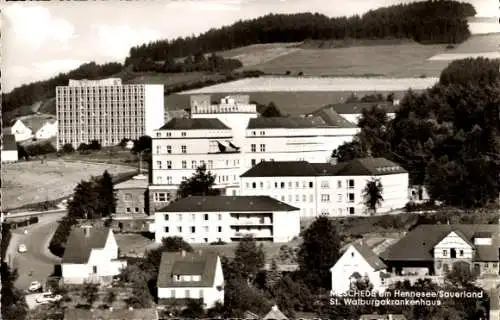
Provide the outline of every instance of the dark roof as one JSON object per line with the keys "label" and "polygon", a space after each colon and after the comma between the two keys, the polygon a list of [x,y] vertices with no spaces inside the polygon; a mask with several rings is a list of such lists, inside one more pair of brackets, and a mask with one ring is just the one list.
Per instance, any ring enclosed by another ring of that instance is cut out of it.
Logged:
{"label": "dark roof", "polygon": [[[455,232],[475,248],[476,252],[474,259],[476,261],[499,261],[499,250],[498,225],[472,224],[441,224],[439,225],[420,225],[413,230],[407,233],[404,237],[381,253],[381,258],[385,261],[433,261],[433,247],[453,231]],[[474,235],[479,232],[488,232],[492,234],[492,245],[473,245],[474,240]]]}
{"label": "dark roof", "polygon": [[33,116],[35,117],[27,118],[22,120],[25,125],[32,130],[33,134],[39,131],[42,127],[48,123],[52,123],[56,122],[56,121],[53,116],[48,117],[46,116]]}
{"label": "dark roof", "polygon": [[127,309],[118,309],[114,310],[96,309],[92,311],[85,309],[72,308],[74,309],[67,309],[64,313],[64,320],[120,320],[124,319],[137,320],[158,320],[158,314],[154,308],[144,309],[135,309],[131,310]]}
{"label": "dark roof", "polygon": [[361,114],[364,109],[370,110],[374,106],[384,109],[388,113],[395,113],[399,106],[389,102],[355,102],[351,103],[342,103],[327,105],[320,109],[327,110],[333,110],[339,114]]}
{"label": "dark roof", "polygon": [[397,164],[384,158],[360,158],[334,165],[327,163],[311,163],[304,161],[262,161],[241,175],[241,177],[268,177],[301,176],[373,176],[389,174],[406,173],[407,171]]}
{"label": "dark roof", "polygon": [[156,211],[161,212],[225,212],[229,211],[234,212],[247,212],[262,211],[266,212],[289,211],[299,210],[299,208],[294,207],[282,202],[268,196],[192,196],[177,200],[171,203],[162,209]]}
{"label": "dark roof", "polygon": [[94,227],[89,228],[89,235],[86,237],[84,228],[80,227],[74,227],[69,235],[62,260],[62,263],[77,264],[83,264],[88,262],[92,249],[101,249],[105,247],[110,228]]}
{"label": "dark roof", "polygon": [[352,243],[352,245],[363,257],[367,262],[375,271],[380,270],[388,268],[387,267],[384,263],[367,245],[363,243],[359,243],[355,242],[356,243]]}
{"label": "dark roof", "polygon": [[251,118],[248,124],[247,129],[257,129],[280,128],[294,128],[298,129],[303,128],[311,128],[330,127],[324,120],[319,117],[259,117],[257,118]]}
{"label": "dark roof", "polygon": [[15,136],[11,134],[4,134],[2,138],[2,150],[8,151],[12,151],[17,150],[17,146],[15,138]]}
{"label": "dark roof", "polygon": [[[185,287],[212,287],[214,283],[216,269],[217,267],[218,255],[212,252],[196,253],[184,253],[184,257],[181,252],[163,252],[161,259],[157,283],[158,288]],[[200,281],[173,281],[173,275],[200,275],[201,277]]]}
{"label": "dark roof", "polygon": [[324,120],[323,121],[330,126],[338,127],[343,128],[356,128],[357,126],[356,124],[351,122],[344,118],[337,112],[332,108],[322,108],[318,110],[312,113],[313,114],[310,115],[319,117]]}
{"label": "dark roof", "polygon": [[226,130],[231,129],[228,127],[218,119],[198,118],[174,118],[169,121],[162,127],[158,130],[212,130],[214,129],[219,130]]}
{"label": "dark roof", "polygon": [[384,158],[358,158],[350,161],[345,164],[339,164],[344,166],[338,170],[337,169],[336,175],[341,176],[364,176],[366,175],[371,176],[402,173],[407,173],[407,171],[397,164],[391,161]]}

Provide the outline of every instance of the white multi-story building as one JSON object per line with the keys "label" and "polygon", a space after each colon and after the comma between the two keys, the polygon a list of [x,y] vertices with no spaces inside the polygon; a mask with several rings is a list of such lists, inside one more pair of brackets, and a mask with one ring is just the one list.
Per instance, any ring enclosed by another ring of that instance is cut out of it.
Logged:
{"label": "white multi-story building", "polygon": [[305,118],[283,117],[267,118],[259,117],[255,105],[249,103],[249,95],[224,97],[219,104],[212,104],[209,95],[191,96],[191,118],[173,118],[162,127],[154,132],[152,144],[152,183],[149,188],[151,197],[151,210],[163,206],[175,197],[175,193],[182,180],[191,177],[197,167],[204,164],[216,176],[215,187],[225,189],[225,195],[235,195],[239,188],[239,176],[256,164],[262,161],[292,161],[305,160],[313,162],[327,162],[330,158],[332,151],[345,142],[350,141],[359,130],[356,126],[332,111],[327,118],[311,117]]}
{"label": "white multi-story building", "polygon": [[267,196],[192,196],[172,202],[164,208],[158,209],[155,214],[155,241],[160,244],[163,238],[168,237],[178,236],[190,243],[207,243],[219,241],[229,242],[237,241],[246,236],[250,235],[259,241],[288,242],[300,234],[300,222],[299,209]]}
{"label": "white multi-story building", "polygon": [[57,86],[56,91],[56,101],[58,128],[57,149],[61,148],[65,144],[70,143],[76,148],[82,143],[89,143],[93,140],[98,140],[102,146],[108,146],[117,145],[123,138],[136,139],[144,135],[152,135],[154,129],[161,127],[164,123],[164,93],[162,85],[137,84],[123,85],[120,78],[111,78],[102,80],[91,81],[87,80],[70,80],[68,86]]}
{"label": "white multi-story building", "polygon": [[268,161],[260,163],[241,175],[240,191],[238,195],[267,195],[301,209],[301,217],[314,217],[320,215],[332,216],[365,215],[370,214],[364,203],[364,190],[368,182],[373,178],[379,178],[383,188],[383,199],[381,206],[377,208],[377,213],[384,213],[404,207],[409,200],[408,192],[409,182],[408,172],[398,165],[384,158],[365,158],[337,164],[321,163],[310,163],[305,161],[279,162]]}

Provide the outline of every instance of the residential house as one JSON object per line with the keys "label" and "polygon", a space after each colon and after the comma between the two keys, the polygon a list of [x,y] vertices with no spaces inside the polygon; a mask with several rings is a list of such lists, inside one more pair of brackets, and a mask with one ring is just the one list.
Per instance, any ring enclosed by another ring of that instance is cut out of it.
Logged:
{"label": "residential house", "polygon": [[367,314],[360,316],[360,320],[407,320],[407,318],[402,314]]}
{"label": "residential house", "polygon": [[355,282],[359,280],[368,280],[373,286],[373,290],[381,292],[385,290],[384,278],[386,271],[386,266],[382,260],[363,242],[355,242],[350,244],[336,263],[330,268],[331,276],[331,295],[340,295],[350,290]]}
{"label": "residential house", "polygon": [[409,199],[408,193],[409,173],[399,165],[384,158],[359,158],[347,162],[337,163],[311,163],[304,161],[263,161],[241,175],[240,190],[239,195],[267,195],[301,209],[300,213],[302,217],[313,217],[321,215],[332,216],[367,215],[371,214],[365,204],[364,190],[368,182],[375,178],[380,179],[383,188],[382,193],[383,201],[377,208],[377,213],[386,213],[402,208],[407,204]]}
{"label": "residential house", "polygon": [[263,318],[263,320],[288,320],[289,318],[284,315],[275,304],[271,309]]}
{"label": "residential house", "polygon": [[441,224],[433,225],[420,225],[408,233],[397,242],[382,252],[380,256],[393,274],[398,275],[430,275],[445,276],[457,262],[468,265],[473,272],[479,275],[490,274],[499,275],[499,251],[500,247],[499,236],[499,228],[497,224]]}
{"label": "residential house", "polygon": [[224,277],[220,258],[217,254],[210,252],[196,252],[188,253],[183,251],[174,253],[170,252],[163,252],[161,259],[157,283],[158,293],[158,298],[164,302],[170,302],[174,300],[178,302],[185,302],[189,299],[195,299],[199,300],[205,308],[212,308],[217,302],[224,303]]}
{"label": "residential house", "polygon": [[118,260],[118,246],[112,230],[108,228],[87,225],[73,228],[68,238],[61,264],[63,283],[80,284],[87,282],[94,282],[98,283],[111,281],[113,276],[120,274],[121,270],[126,267],[126,260]]}
{"label": "residential house", "polygon": [[6,134],[8,135],[2,135],[1,148],[1,162],[3,163],[10,162],[14,162],[18,161],[18,153],[17,144],[15,138],[15,136],[11,134]]}
{"label": "residential house", "polygon": [[288,242],[300,234],[300,222],[299,209],[267,196],[191,196],[173,202],[155,213],[155,239],[158,244],[165,237],[179,236],[191,243],[209,243],[219,241],[229,242],[238,241],[249,234],[259,241]]}
{"label": "residential house", "polygon": [[58,128],[58,124],[56,120],[51,118],[47,119],[41,118],[32,118],[27,124],[31,129],[33,133],[33,138],[39,140],[43,140],[52,138],[57,136]]}
{"label": "residential house", "polygon": [[64,313],[64,320],[121,320],[125,319],[134,320],[158,320],[159,316],[157,311],[155,308],[125,309],[91,309],[93,310],[74,308],[66,309]]}
{"label": "residential house", "polygon": [[10,133],[14,135],[17,143],[19,141],[24,141],[30,139],[31,139],[33,134],[31,129],[24,124],[22,120],[16,120],[14,124],[11,127],[11,131]]}
{"label": "residential house", "polygon": [[328,105],[321,108],[309,114],[314,116],[323,115],[327,115],[333,111],[339,115],[343,118],[352,123],[357,124],[362,115],[363,110],[370,110],[374,105],[384,111],[389,119],[394,119],[396,110],[399,108],[398,103],[386,102],[350,102],[348,103],[340,103]]}
{"label": "residential house", "polygon": [[114,185],[116,201],[116,211],[113,217],[113,226],[121,231],[148,231],[154,220],[154,216],[148,216],[149,211],[148,208],[149,203],[148,194],[148,177],[144,175],[140,174],[126,181]]}

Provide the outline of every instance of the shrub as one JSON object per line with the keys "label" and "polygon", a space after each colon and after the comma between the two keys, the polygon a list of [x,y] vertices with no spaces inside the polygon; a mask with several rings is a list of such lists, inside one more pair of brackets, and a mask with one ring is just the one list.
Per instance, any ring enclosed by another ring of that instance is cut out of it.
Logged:
{"label": "shrub", "polygon": [[210,245],[223,245],[227,244],[227,243],[219,239],[220,240],[214,241],[216,242],[211,242]]}
{"label": "shrub", "polygon": [[25,146],[25,151],[29,157],[44,155],[54,153],[57,151],[53,145],[49,142],[43,142],[45,143],[36,144]]}
{"label": "shrub", "polygon": [[73,153],[75,150],[72,144],[68,143],[67,143],[63,145],[62,149],[63,153],[68,154]]}

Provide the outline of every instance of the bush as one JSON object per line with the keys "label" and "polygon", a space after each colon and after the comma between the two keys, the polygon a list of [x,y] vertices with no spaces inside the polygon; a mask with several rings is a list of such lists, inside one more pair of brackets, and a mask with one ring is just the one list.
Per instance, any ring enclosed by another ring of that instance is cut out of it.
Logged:
{"label": "bush", "polygon": [[210,245],[226,245],[227,243],[221,240],[216,240],[218,241],[212,242],[211,241]]}
{"label": "bush", "polygon": [[89,151],[90,150],[94,150],[96,151],[101,150],[102,147],[99,141],[97,140],[92,140],[88,146]]}
{"label": "bush", "polygon": [[54,153],[57,151],[53,145],[49,142],[44,142],[44,143],[29,145],[24,147],[26,154],[30,157],[44,155]]}
{"label": "bush", "polygon": [[67,143],[63,145],[62,149],[63,153],[68,154],[73,153],[75,150],[72,144],[68,143]]}

